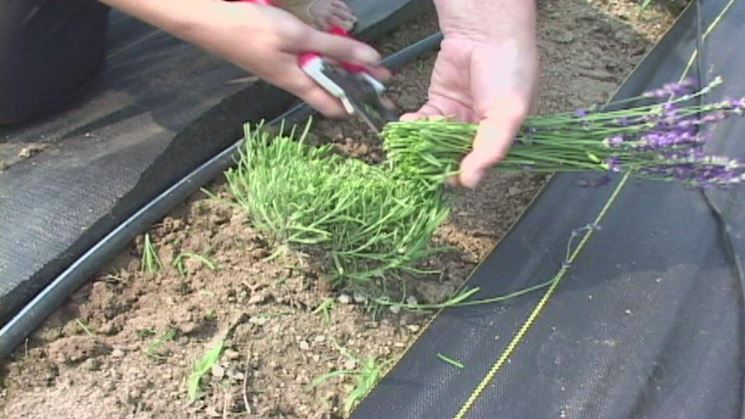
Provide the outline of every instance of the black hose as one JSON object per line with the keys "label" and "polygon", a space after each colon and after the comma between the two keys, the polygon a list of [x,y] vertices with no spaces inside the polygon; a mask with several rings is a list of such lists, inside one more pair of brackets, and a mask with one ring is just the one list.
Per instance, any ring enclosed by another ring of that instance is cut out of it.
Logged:
{"label": "black hose", "polygon": [[[241,139],[200,166],[151,201],[108,234],[59,275],[4,326],[0,331],[0,359],[7,357],[16,347],[70,296],[110,260],[123,250],[138,235],[147,230],[149,226],[166,215],[174,208],[200,189],[204,185],[217,177],[235,162]],[[382,63],[391,70],[411,62],[420,56],[438,48],[443,34],[437,32],[385,58]],[[282,121],[292,124],[297,123],[310,116],[314,112],[306,103],[300,103],[270,122],[267,126],[276,126]]]}

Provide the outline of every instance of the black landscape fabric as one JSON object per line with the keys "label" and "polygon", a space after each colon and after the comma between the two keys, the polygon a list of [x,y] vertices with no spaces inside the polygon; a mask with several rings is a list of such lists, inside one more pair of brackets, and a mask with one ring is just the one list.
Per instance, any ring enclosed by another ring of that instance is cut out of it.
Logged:
{"label": "black landscape fabric", "polygon": [[[674,184],[645,181],[628,182],[534,324],[510,358],[467,411],[467,418],[738,418],[743,416],[743,282],[737,259],[745,256],[745,188],[703,193]],[[539,301],[543,290],[501,304],[453,308],[442,311],[409,351],[354,412],[353,418],[454,418]],[[555,176],[505,239],[472,275],[466,287],[481,287],[476,298],[504,294],[551,279],[562,266],[571,232],[595,221],[620,179],[598,188],[583,187],[587,176],[564,174]],[[725,7],[729,8],[709,36],[701,42],[702,52],[688,74],[705,84],[720,74],[726,84],[707,96],[706,101],[745,96],[745,1],[707,0],[691,4],[676,24],[622,85],[615,98],[629,97],[680,78],[699,38]],[[713,130],[711,150],[745,159],[745,120],[733,119]],[[457,368],[438,358],[438,353],[462,362],[464,368]]]}
{"label": "black landscape fabric", "polygon": [[[52,113],[17,126],[0,127],[0,286],[0,328],[58,275],[121,223],[160,193],[200,165],[241,138],[243,123],[273,119],[298,102],[289,94],[256,80],[242,70],[128,16],[111,12],[107,37],[107,56],[104,69],[84,87],[75,100]],[[360,19],[354,35],[365,40],[375,39],[432,6],[430,2],[414,0],[375,2],[355,0],[349,3]]]}

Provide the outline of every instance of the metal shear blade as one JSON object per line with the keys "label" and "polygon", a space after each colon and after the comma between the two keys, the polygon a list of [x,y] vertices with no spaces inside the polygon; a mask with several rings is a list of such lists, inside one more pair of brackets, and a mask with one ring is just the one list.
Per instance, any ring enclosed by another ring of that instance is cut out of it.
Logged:
{"label": "metal shear blade", "polygon": [[392,102],[383,96],[384,86],[379,82],[366,73],[352,73],[340,67],[330,64],[323,67],[323,73],[343,90],[344,94],[341,100],[346,102],[376,133],[380,134],[384,126],[389,122],[399,120]]}

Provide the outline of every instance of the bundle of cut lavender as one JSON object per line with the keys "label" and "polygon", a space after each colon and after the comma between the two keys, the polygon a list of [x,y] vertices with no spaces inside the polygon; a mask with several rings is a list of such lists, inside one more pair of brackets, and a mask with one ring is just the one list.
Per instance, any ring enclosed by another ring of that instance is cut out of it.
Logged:
{"label": "bundle of cut lavender", "polygon": [[[745,164],[727,157],[707,155],[703,148],[708,136],[700,129],[706,125],[713,124],[733,115],[742,115],[745,104],[745,99],[729,100],[707,104],[699,104],[699,99],[722,82],[721,77],[698,91],[694,91],[695,84],[690,81],[667,84],[660,88],[629,99],[610,103],[608,107],[620,110],[601,111],[590,109],[530,117],[525,121],[505,159],[496,167],[500,170],[527,170],[539,172],[593,171],[606,172],[622,172],[631,171],[634,176],[660,180],[675,180],[694,186],[723,186],[745,181]],[[448,178],[457,174],[458,163],[470,150],[478,125],[448,120],[421,120],[389,123],[383,132],[384,146],[390,166],[400,175],[418,181],[427,188],[436,189]],[[636,102],[647,102],[634,106],[628,105]]]}

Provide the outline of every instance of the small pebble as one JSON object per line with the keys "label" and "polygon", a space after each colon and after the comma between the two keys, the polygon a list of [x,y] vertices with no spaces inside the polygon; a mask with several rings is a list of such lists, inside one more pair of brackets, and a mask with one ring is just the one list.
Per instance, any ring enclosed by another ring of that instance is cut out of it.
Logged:
{"label": "small pebble", "polygon": [[417,298],[412,295],[409,295],[406,300],[407,304],[411,305],[415,305],[418,304]]}
{"label": "small pebble", "polygon": [[240,354],[236,351],[232,349],[227,349],[224,354],[227,360],[235,360],[239,358],[240,356]]}
{"label": "small pebble", "polygon": [[349,304],[352,302],[352,298],[349,295],[345,294],[340,294],[337,301],[343,304]]}
{"label": "small pebble", "polygon": [[217,418],[222,417],[222,414],[218,412],[216,406],[209,406],[205,409],[205,413],[210,417],[215,417]]}
{"label": "small pebble", "polygon": [[355,369],[356,365],[356,361],[351,359],[346,361],[345,361],[343,365],[345,370],[351,370]]}
{"label": "small pebble", "polygon": [[626,309],[625,312],[626,315],[631,315],[632,313],[633,312],[629,309]]}
{"label": "small pebble", "polygon": [[135,401],[139,400],[142,394],[141,390],[140,390],[136,388],[131,388],[128,394],[128,399],[131,401]]}
{"label": "small pebble", "polygon": [[367,297],[361,294],[356,293],[353,298],[356,303],[360,303],[360,304],[368,302],[367,301]]}
{"label": "small pebble", "polygon": [[301,340],[299,344],[299,348],[304,351],[308,351],[310,349],[310,345],[305,340]]}
{"label": "small pebble", "polygon": [[82,365],[84,368],[90,371],[95,371],[99,370],[101,365],[100,361],[96,358],[88,358]]}
{"label": "small pebble", "polygon": [[551,33],[549,37],[552,41],[563,44],[567,44],[574,41],[574,35],[569,31],[556,31]]}
{"label": "small pebble", "polygon": [[248,304],[260,304],[264,302],[265,298],[264,294],[252,294],[248,301]]}
{"label": "small pebble", "polygon": [[401,307],[397,305],[394,305],[389,307],[389,312],[390,310],[393,314],[397,314],[400,312],[401,308]]}
{"label": "small pebble", "polygon": [[260,316],[256,317],[252,317],[249,319],[249,323],[251,323],[259,325],[263,325],[268,322],[268,318],[263,316]]}
{"label": "small pebble", "polygon": [[22,148],[18,154],[18,157],[22,159],[28,159],[42,150],[43,150],[43,146],[37,145],[32,145]]}
{"label": "small pebble", "polygon": [[314,342],[319,343],[321,343],[325,341],[326,339],[327,338],[323,335],[319,335],[314,338]]}
{"label": "small pebble", "polygon": [[211,370],[212,375],[219,380],[220,379],[222,379],[225,375],[225,370],[222,366],[218,365],[214,365]]}
{"label": "small pebble", "polygon": [[122,358],[124,355],[124,351],[118,348],[114,348],[111,354],[111,356],[114,358]]}

